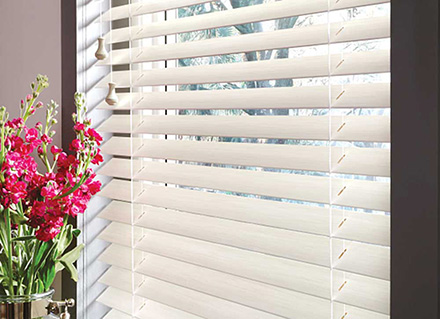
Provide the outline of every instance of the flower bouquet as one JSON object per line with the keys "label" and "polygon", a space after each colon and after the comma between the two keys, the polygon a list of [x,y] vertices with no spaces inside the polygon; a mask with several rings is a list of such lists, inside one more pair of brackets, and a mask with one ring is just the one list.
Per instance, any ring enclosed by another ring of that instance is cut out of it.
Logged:
{"label": "flower bouquet", "polygon": [[[40,94],[49,85],[47,77],[39,75],[31,85],[32,93],[22,100],[20,118],[10,119],[5,107],[0,108],[0,279],[0,296],[28,296],[49,291],[57,272],[65,269],[70,273],[73,280],[77,280],[77,272],[73,263],[79,258],[83,245],[68,249],[74,237],[79,235],[80,231],[69,224],[69,220],[84,212],[91,197],[100,190],[101,185],[90,167],[103,161],[99,148],[102,138],[91,126],[91,122],[86,117],[85,101],[82,94],[75,94],[76,113],[73,114],[74,128],[77,137],[71,142],[69,152],[65,152],[60,148],[52,144],[55,133],[52,129],[56,119],[58,105],[53,101],[46,106],[46,123],[37,123],[33,128],[26,125],[28,119],[39,109],[44,108],[42,102],[36,102]],[[38,159],[42,164],[37,164]]]}

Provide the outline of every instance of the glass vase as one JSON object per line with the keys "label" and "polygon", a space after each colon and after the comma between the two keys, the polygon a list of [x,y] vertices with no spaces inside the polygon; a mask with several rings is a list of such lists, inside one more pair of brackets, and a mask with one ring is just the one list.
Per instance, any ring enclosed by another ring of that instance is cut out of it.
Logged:
{"label": "glass vase", "polygon": [[36,319],[57,318],[53,316],[46,316],[47,312],[46,307],[51,299],[54,293],[53,288],[47,292],[38,294],[27,295],[17,296],[10,296],[0,295],[0,319]]}

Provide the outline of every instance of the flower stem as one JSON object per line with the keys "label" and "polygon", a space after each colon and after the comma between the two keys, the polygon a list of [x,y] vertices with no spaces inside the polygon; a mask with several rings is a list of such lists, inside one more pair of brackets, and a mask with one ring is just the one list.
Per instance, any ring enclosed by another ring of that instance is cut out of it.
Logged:
{"label": "flower stem", "polygon": [[8,282],[9,292],[12,296],[13,295],[15,294],[13,284],[13,278],[14,280],[13,271],[13,258],[12,260],[13,255],[13,251],[11,233],[11,231],[10,210],[6,208],[5,212],[7,233],[8,251],[8,257],[9,275]]}

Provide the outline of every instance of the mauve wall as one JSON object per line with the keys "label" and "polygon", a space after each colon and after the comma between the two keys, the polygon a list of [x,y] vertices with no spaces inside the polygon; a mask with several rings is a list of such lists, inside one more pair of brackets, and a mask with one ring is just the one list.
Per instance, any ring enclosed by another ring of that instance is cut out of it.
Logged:
{"label": "mauve wall", "polygon": [[[42,102],[47,103],[52,99],[60,103],[61,99],[61,21],[60,0],[0,0],[0,105],[6,106],[12,118],[18,116],[20,100],[30,91],[29,85],[39,73],[49,76],[50,86],[41,96]],[[56,135],[54,139],[57,144],[61,144],[60,128],[58,125]],[[40,122],[45,117],[44,110],[40,110],[36,116]],[[60,123],[60,116],[57,117]]]}
{"label": "mauve wall", "polygon": [[[46,104],[52,99],[60,103],[61,99],[61,19],[60,0],[0,0],[0,105],[6,106],[12,117],[19,116],[19,101],[27,95],[30,90],[29,84],[34,80],[38,73],[48,75],[50,82],[50,86],[41,96],[41,101]],[[60,124],[56,126],[57,134],[54,138],[56,144],[61,146],[61,135]],[[41,121],[46,117],[42,108],[31,122]],[[61,289],[60,280],[58,278],[53,286],[57,291],[55,298],[59,298]],[[61,119],[60,113],[57,118],[60,123]]]}

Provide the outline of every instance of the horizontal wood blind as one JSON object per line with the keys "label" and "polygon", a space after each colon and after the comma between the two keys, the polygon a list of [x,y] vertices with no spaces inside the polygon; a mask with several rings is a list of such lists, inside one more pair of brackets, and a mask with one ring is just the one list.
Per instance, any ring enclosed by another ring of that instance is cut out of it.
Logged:
{"label": "horizontal wood blind", "polygon": [[[105,318],[260,319],[389,319],[390,261],[390,105],[389,0],[248,0],[244,1],[168,0],[149,0],[114,7],[102,15],[99,22],[113,25],[111,31],[103,37],[113,50],[94,67],[109,66],[112,71],[95,84],[95,90],[105,89],[111,81],[115,85],[119,103],[110,105],[103,101],[96,107],[114,112],[98,128],[108,136],[102,150],[108,156],[98,174],[111,178],[100,194],[110,202],[98,215],[110,223],[98,236],[109,245],[98,259],[109,268],[99,280],[106,288],[96,301],[110,308]],[[116,27],[118,21],[125,21],[122,28]]]}

